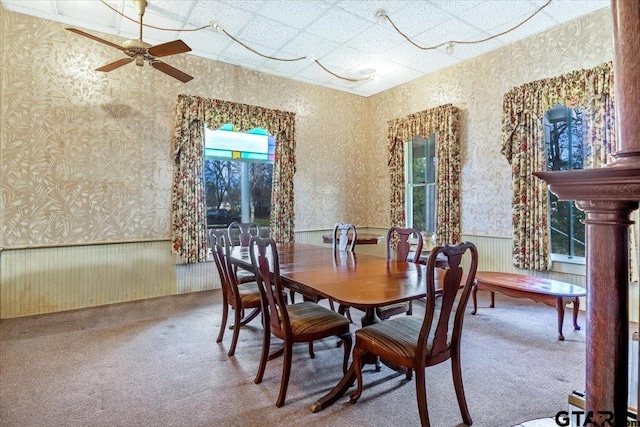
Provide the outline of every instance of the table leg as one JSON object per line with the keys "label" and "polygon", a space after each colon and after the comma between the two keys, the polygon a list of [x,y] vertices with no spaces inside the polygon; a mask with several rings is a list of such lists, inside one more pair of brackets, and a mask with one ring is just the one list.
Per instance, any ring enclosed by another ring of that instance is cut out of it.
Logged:
{"label": "table leg", "polygon": [[491,291],[490,294],[491,299],[490,308],[494,308],[495,306],[495,292]]}
{"label": "table leg", "polygon": [[[324,396],[312,404],[310,410],[314,413],[321,411],[334,403],[346,393],[350,387],[352,387],[356,380],[353,364],[351,365],[338,384]],[[362,327],[381,322],[381,319],[377,316],[375,308],[371,307],[372,308],[366,308],[365,313],[361,320]],[[372,361],[365,358],[362,363],[375,364],[377,372],[381,369],[381,362],[379,357],[375,357]],[[404,371],[398,367],[390,365],[385,363],[386,365],[395,370],[406,373],[406,367]]]}
{"label": "table leg", "polygon": [[334,403],[345,394],[350,387],[352,387],[356,379],[354,370],[352,364],[339,383],[327,394],[311,405],[311,412],[316,413],[326,408]]}
{"label": "table leg", "polygon": [[558,339],[562,341],[564,341],[564,337],[562,333],[563,322],[564,318],[564,298],[562,297],[557,297],[556,300],[556,305],[558,316]]}
{"label": "table leg", "polygon": [[575,297],[573,307],[573,317],[574,329],[576,330],[580,330],[580,326],[578,325],[577,320],[579,309],[579,297]]}

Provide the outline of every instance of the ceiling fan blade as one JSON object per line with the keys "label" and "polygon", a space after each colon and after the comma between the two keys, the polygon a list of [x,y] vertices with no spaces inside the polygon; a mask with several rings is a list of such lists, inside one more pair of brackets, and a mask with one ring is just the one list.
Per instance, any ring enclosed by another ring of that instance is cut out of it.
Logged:
{"label": "ceiling fan blade", "polygon": [[162,57],[182,53],[191,51],[191,48],[187,45],[181,40],[175,40],[175,41],[164,43],[159,45],[153,46],[148,49],[148,53],[153,56],[158,57]]}
{"label": "ceiling fan blade", "polygon": [[67,30],[91,39],[102,43],[123,51],[125,50],[125,48],[121,46],[103,39],[93,35],[77,29],[73,28],[64,28]]}
{"label": "ceiling fan blade", "polygon": [[132,58],[124,58],[96,69],[96,71],[108,72],[125,65],[135,60]]}
{"label": "ceiling fan blade", "polygon": [[193,79],[193,77],[165,63],[160,61],[150,61],[151,66],[156,69],[164,73],[185,83]]}

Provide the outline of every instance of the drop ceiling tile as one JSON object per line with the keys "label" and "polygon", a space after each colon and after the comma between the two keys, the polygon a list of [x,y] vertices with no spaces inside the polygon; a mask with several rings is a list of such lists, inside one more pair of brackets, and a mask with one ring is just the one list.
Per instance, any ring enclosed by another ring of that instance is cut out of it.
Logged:
{"label": "drop ceiling tile", "polygon": [[403,66],[397,65],[397,69],[389,72],[381,73],[376,72],[376,78],[397,85],[402,84],[406,82],[414,80],[423,76],[423,73],[413,69]]}
{"label": "drop ceiling tile", "polygon": [[[96,13],[96,5],[85,2],[79,2],[76,0],[57,0],[55,3],[55,8],[58,14],[70,18],[74,18],[90,25],[96,25],[109,28],[114,32],[118,21],[118,14],[101,3],[100,13]],[[118,4],[111,2],[108,4],[118,10]],[[31,3],[40,3],[45,4],[49,2],[28,2]]]}
{"label": "drop ceiling tile", "polygon": [[[295,75],[302,78],[315,80],[321,83],[328,81],[332,76],[330,73],[324,70],[316,63],[313,63]],[[346,71],[343,69],[327,67],[330,71],[336,74],[341,75]]]}
{"label": "drop ceiling tile", "polygon": [[197,27],[210,24],[214,20],[218,21],[222,28],[233,35],[238,34],[247,23],[252,19],[253,15],[246,10],[237,8],[223,2],[199,1],[193,9],[189,17],[187,22]]}
{"label": "drop ceiling tile", "polygon": [[146,12],[151,12],[179,21],[183,22],[189,15],[196,2],[195,0],[182,0],[178,1],[172,0],[150,0],[146,8]]}
{"label": "drop ceiling tile", "polygon": [[365,62],[373,61],[376,57],[372,55],[368,55],[346,46],[340,46],[328,54],[320,58],[320,61],[326,66],[339,67],[347,70],[358,66]]}
{"label": "drop ceiling tile", "polygon": [[330,8],[330,4],[314,1],[271,0],[264,5],[260,10],[260,15],[267,18],[298,29],[304,29]]}
{"label": "drop ceiling tile", "polygon": [[364,96],[368,96],[379,93],[392,88],[395,86],[394,84],[380,80],[369,80],[356,87],[355,91],[360,93]]}
{"label": "drop ceiling tile", "polygon": [[55,3],[48,1],[29,1],[29,2],[22,0],[3,0],[2,3],[4,8],[21,13],[32,15],[47,19],[52,19],[55,12]]}
{"label": "drop ceiling tile", "polygon": [[401,35],[394,31],[392,31],[379,25],[374,25],[358,35],[348,42],[348,46],[361,52],[372,54],[380,54],[391,49],[405,40]]}
{"label": "drop ceiling tile", "polygon": [[395,47],[389,56],[396,55],[394,62],[409,68],[426,74],[454,64],[461,61],[457,58],[447,54],[442,50],[435,50],[423,51],[408,43]]}
{"label": "drop ceiling tile", "polygon": [[406,67],[380,57],[375,57],[370,60],[364,62],[349,70],[349,72],[355,75],[366,75],[371,74],[371,70],[373,70],[373,74],[377,77],[383,78],[385,76],[396,72]]}
{"label": "drop ceiling tile", "polygon": [[[227,59],[232,63],[238,65],[246,64],[254,69],[268,60],[236,43],[230,43],[219,57]],[[276,50],[265,46],[255,44],[250,47],[264,55],[271,55],[275,54]]]}
{"label": "drop ceiling tile", "polygon": [[240,38],[247,42],[250,46],[254,43],[258,43],[276,49],[280,49],[292,38],[298,34],[301,30],[261,17],[257,16],[247,23],[239,34],[235,35],[236,38]]}
{"label": "drop ceiling tile", "polygon": [[466,11],[462,19],[466,22],[476,27],[481,30],[486,31],[508,22],[518,19],[522,21],[532,15],[537,9],[535,5],[529,2],[523,1],[518,2],[518,7],[513,7],[513,0],[490,0]]}
{"label": "drop ceiling tile", "polygon": [[[153,26],[165,29],[177,30],[183,28],[182,22],[173,19],[147,10],[144,15],[143,20],[143,24],[148,25],[143,27],[143,40],[148,43],[155,44],[165,41],[174,40],[178,38],[178,31],[165,31],[149,27],[147,26]],[[130,19],[122,18],[121,22],[119,35],[125,38],[132,39],[138,39],[140,30],[138,13],[136,9],[132,7],[124,7],[123,14]]]}
{"label": "drop ceiling tile", "polygon": [[478,6],[486,0],[428,0],[430,3],[447,12],[452,16],[456,16],[465,12],[468,10]]}
{"label": "drop ceiling tile", "polygon": [[242,9],[248,11],[252,13],[258,13],[260,10],[267,2],[266,0],[226,0],[222,1],[216,0],[204,0],[205,2],[209,3],[214,3],[215,7],[219,7],[218,3],[230,5],[234,7]]}
{"label": "drop ceiling tile", "polygon": [[198,51],[207,53],[209,55],[220,55],[231,43],[235,43],[224,34],[219,33],[209,30],[201,30],[203,31],[191,32],[186,32],[180,33],[180,38],[195,51],[197,46]]}
{"label": "drop ceiling tile", "polygon": [[339,44],[322,37],[302,31],[289,41],[286,45],[282,47],[281,51],[285,52],[293,56],[304,56],[316,58],[320,58],[337,48]]}
{"label": "drop ceiling tile", "polygon": [[[451,20],[452,16],[429,3],[425,1],[423,2],[411,2],[404,7],[392,13],[389,12],[388,15],[391,20],[400,31],[410,38],[414,36],[430,29],[444,22]],[[395,31],[391,23],[387,21],[382,24],[385,28]]]}
{"label": "drop ceiling tile", "polygon": [[481,31],[477,28],[461,20],[452,19],[413,37],[412,41],[423,47],[434,47],[453,40],[460,40],[464,41],[475,40],[479,40],[488,37],[489,34]]}
{"label": "drop ceiling tile", "polygon": [[415,3],[415,0],[411,1],[378,0],[362,0],[358,1],[348,0],[343,0],[335,3],[336,6],[352,14],[372,22],[376,22],[375,12],[381,9],[388,13],[392,13],[411,3]]}
{"label": "drop ceiling tile", "polygon": [[338,9],[334,8],[329,10],[308,27],[306,29],[307,32],[330,39],[338,43],[344,43],[353,38],[374,24],[373,23],[348,13],[342,12]]}

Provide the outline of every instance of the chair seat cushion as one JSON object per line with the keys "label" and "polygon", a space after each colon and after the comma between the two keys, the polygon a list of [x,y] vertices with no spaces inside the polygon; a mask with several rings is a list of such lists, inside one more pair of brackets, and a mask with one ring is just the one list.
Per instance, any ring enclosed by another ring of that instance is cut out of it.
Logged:
{"label": "chair seat cushion", "polygon": [[365,327],[356,331],[356,347],[360,347],[381,356],[387,355],[401,358],[409,361],[415,358],[417,341],[422,325],[422,317],[405,316],[388,320]]}
{"label": "chair seat cushion", "polygon": [[394,315],[401,314],[408,312],[410,306],[408,302],[404,302],[402,303],[398,303],[380,307],[376,308],[376,312],[379,317],[383,319],[387,319]]}
{"label": "chair seat cushion", "polygon": [[255,274],[253,272],[241,269],[237,269],[236,276],[239,284],[250,282],[252,282],[256,280]]}
{"label": "chair seat cushion", "polygon": [[287,306],[292,331],[295,341],[305,341],[314,336],[327,336],[343,334],[349,332],[349,323],[348,319],[338,313],[321,306],[313,302],[306,301]]}
{"label": "chair seat cushion", "polygon": [[250,282],[248,283],[244,283],[238,286],[239,294],[241,302],[243,307],[251,308],[252,307],[260,307],[261,303],[259,290],[256,282]]}

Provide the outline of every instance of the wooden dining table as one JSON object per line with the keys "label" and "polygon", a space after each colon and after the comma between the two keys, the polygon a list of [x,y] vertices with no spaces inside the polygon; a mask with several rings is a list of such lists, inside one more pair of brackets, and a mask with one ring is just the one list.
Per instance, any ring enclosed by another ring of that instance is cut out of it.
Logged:
{"label": "wooden dining table", "polygon": [[[288,243],[277,245],[280,270],[283,285],[313,299],[319,295],[344,305],[358,308],[366,312],[360,321],[363,327],[380,321],[376,314],[377,307],[418,299],[426,296],[426,266],[409,262],[390,260],[375,256],[334,250],[330,248],[305,244]],[[355,382],[355,375],[352,365],[336,386],[328,393],[312,404],[311,411],[316,412],[326,408],[342,397]],[[234,247],[231,253],[231,262],[241,268],[252,269],[248,248]]]}

